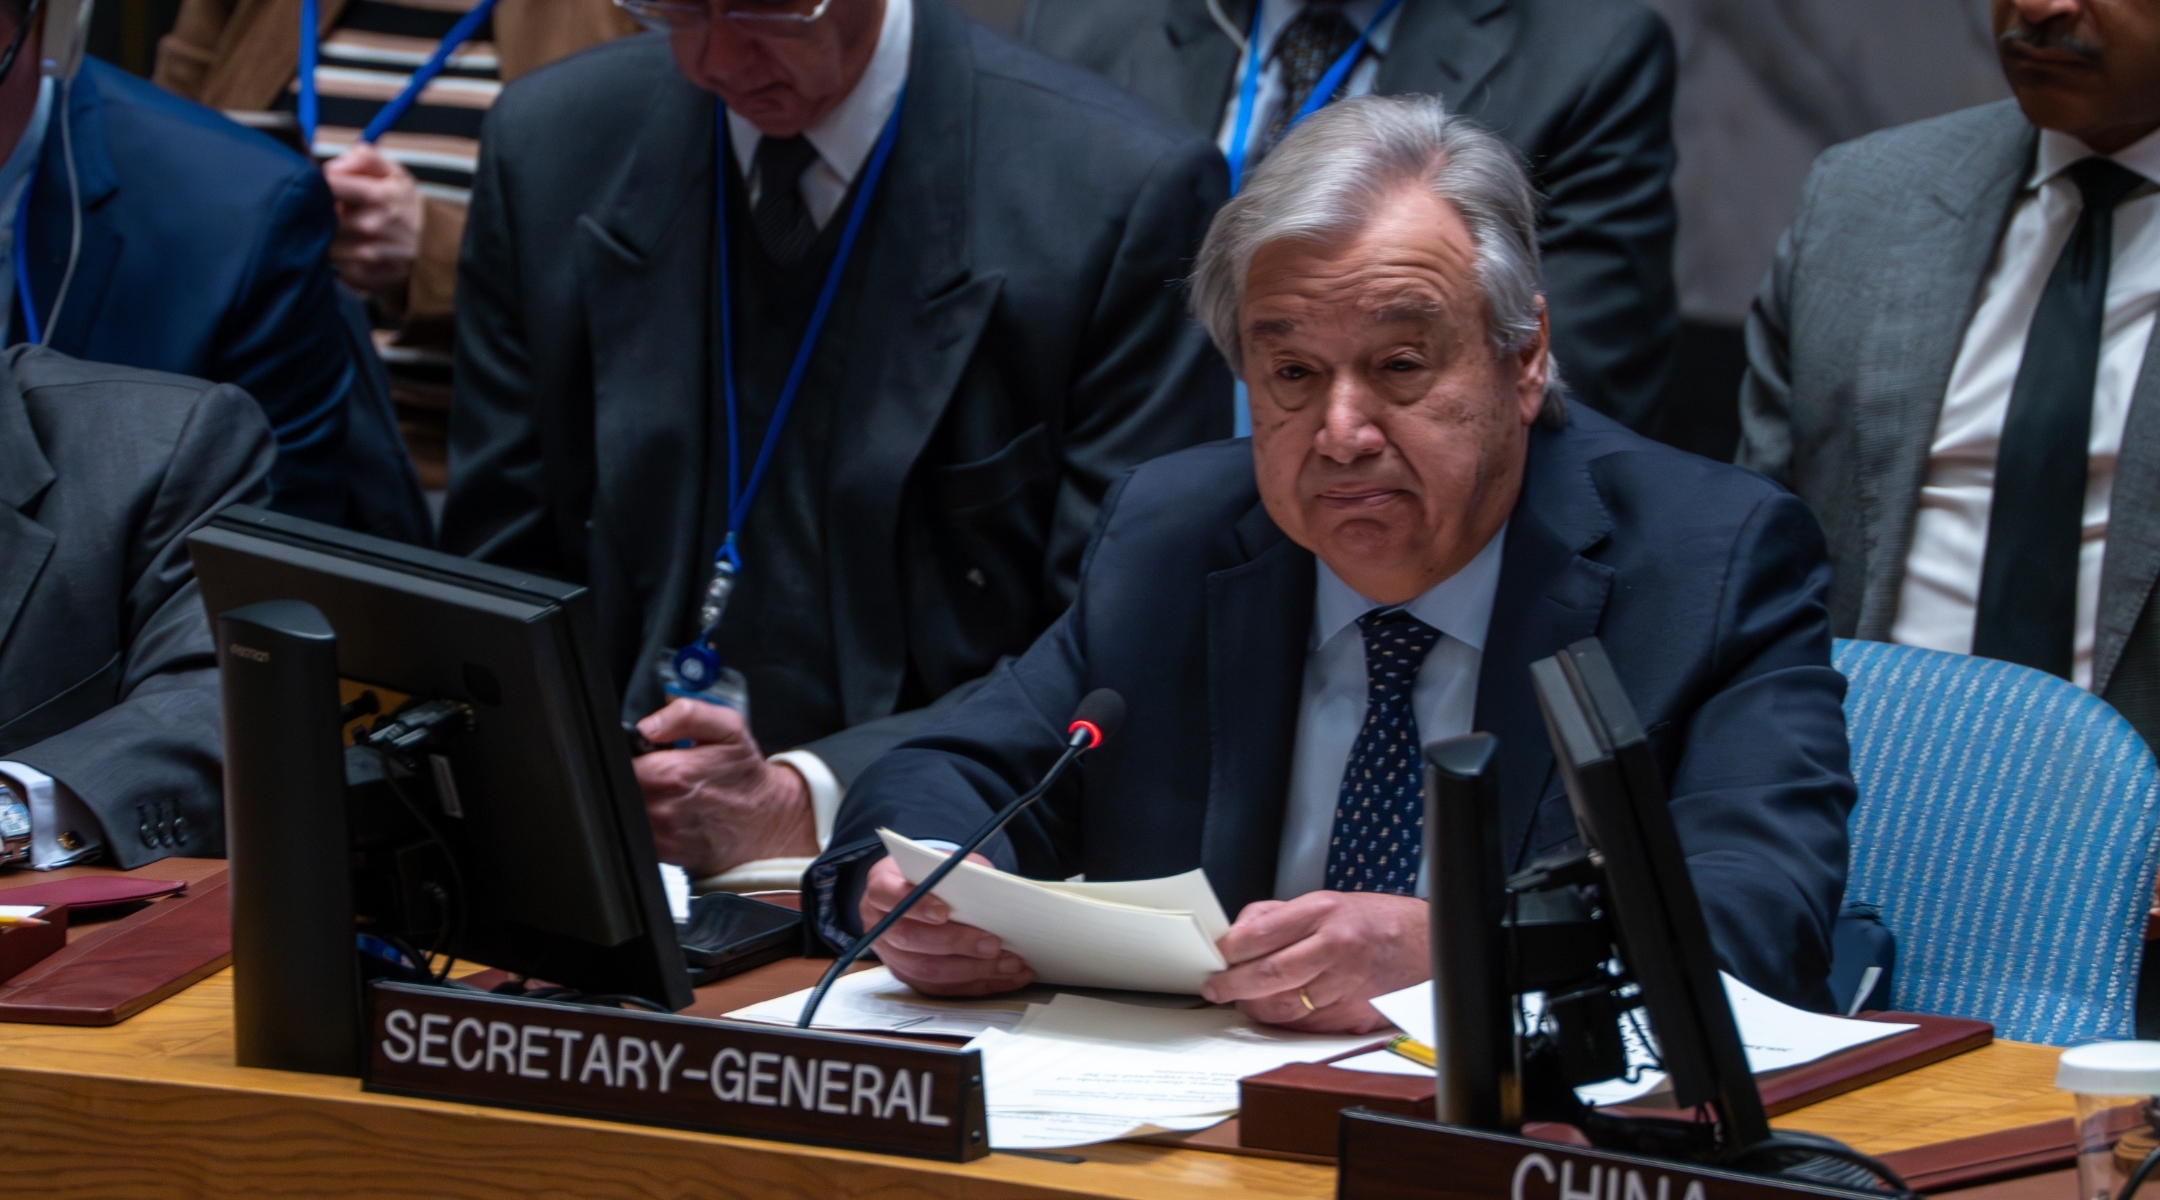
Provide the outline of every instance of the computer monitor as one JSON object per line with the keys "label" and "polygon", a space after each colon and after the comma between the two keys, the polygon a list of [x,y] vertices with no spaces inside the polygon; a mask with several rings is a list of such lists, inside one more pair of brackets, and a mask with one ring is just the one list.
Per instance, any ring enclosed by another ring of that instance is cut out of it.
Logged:
{"label": "computer monitor", "polygon": [[1747,1147],[1769,1137],[1769,1126],[1723,986],[1710,936],[1669,809],[1662,775],[1630,701],[1601,645],[1593,637],[1532,665],[1533,681],[1582,842],[1603,877],[1600,899],[1608,908],[1627,973],[1638,989],[1678,1107],[1716,1106],[1727,1148]]}
{"label": "computer monitor", "polygon": [[[242,506],[230,509],[187,539],[210,618],[263,601],[298,600],[320,611],[335,633],[337,667],[350,718],[372,709],[375,727],[429,701],[452,701],[468,710],[456,735],[426,750],[425,769],[397,780],[396,792],[434,836],[420,838],[398,805],[382,797],[381,769],[364,750],[347,750],[355,800],[350,821],[362,874],[352,885],[361,931],[423,937],[462,958],[591,994],[628,995],[680,1010],[694,997],[658,871],[654,845],[617,712],[616,688],[601,663],[591,594],[578,586]],[[440,890],[452,881],[460,894],[445,905]]]}

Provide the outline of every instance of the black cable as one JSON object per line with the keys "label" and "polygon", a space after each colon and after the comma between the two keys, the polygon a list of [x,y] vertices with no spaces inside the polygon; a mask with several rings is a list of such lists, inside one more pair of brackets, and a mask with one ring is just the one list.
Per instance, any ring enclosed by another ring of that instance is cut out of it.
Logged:
{"label": "black cable", "polygon": [[[1918,1195],[1896,1170],[1876,1158],[1826,1138],[1788,1133],[1777,1133],[1768,1138],[1743,1148],[1731,1157],[1728,1165],[1747,1170],[1744,1164],[1760,1156],[1775,1154],[1829,1158],[1858,1167],[1874,1177],[1892,1195],[1902,1200],[1917,1200]],[[1770,1173],[1785,1175],[1785,1164],[1781,1164]]]}
{"label": "black cable", "polygon": [[2149,1152],[2128,1178],[2118,1194],[2117,1200],[2131,1200],[2155,1168],[2160,1165],[2160,1147],[2156,1147],[2153,1151]]}
{"label": "black cable", "polygon": [[[439,937],[438,948],[448,941],[445,961],[440,971],[434,973],[434,982],[439,985],[446,981],[464,941],[467,892],[457,855],[449,840],[403,787],[396,775],[392,757],[387,749],[379,745],[370,747],[377,753],[384,777],[394,794],[442,851],[450,870],[455,895],[453,903],[442,904],[444,931]],[[452,910],[455,914],[455,934],[450,936]],[[424,973],[433,971],[432,962],[421,965]]]}

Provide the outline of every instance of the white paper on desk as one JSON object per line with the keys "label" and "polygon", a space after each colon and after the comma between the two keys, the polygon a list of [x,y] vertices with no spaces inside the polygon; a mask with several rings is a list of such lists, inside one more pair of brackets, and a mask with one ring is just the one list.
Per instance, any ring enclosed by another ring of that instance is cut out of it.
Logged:
{"label": "white paper on desk", "polygon": [[[1054,994],[1047,988],[1034,987],[990,997],[958,999],[935,998],[916,993],[882,966],[840,977],[822,1002],[814,1028],[822,1029],[973,1038],[988,1029],[1012,1029],[1020,1023],[1030,1004],[1047,1004]],[[796,1024],[811,988],[724,1014],[731,1019],[788,1026]]]}
{"label": "white paper on desk", "polygon": [[[1196,890],[1208,888],[1202,873],[1138,883],[1156,889],[1152,892],[1131,883],[1064,883],[1047,885],[965,861],[934,890],[951,909],[954,920],[989,931],[1032,967],[1037,983],[1197,995],[1206,976],[1226,968],[1214,940],[1227,925],[1211,891],[1203,908]],[[911,883],[919,883],[947,857],[947,852],[926,847],[889,830],[878,831],[896,865]],[[1107,898],[1101,888],[1116,896],[1153,895],[1183,897],[1186,908],[1160,909]]]}
{"label": "white paper on desk", "polygon": [[969,1045],[983,1051],[986,1103],[991,1109],[1090,1114],[1152,1120],[1168,1117],[1227,1116],[1237,1110],[1239,1079],[1290,1063],[1315,1061],[1373,1045],[1375,1035],[1341,1036],[1304,1034],[1257,1025],[1231,1007],[1171,1011],[1061,994],[1048,1005],[1033,1007],[1014,1032],[988,1031]]}
{"label": "white paper on desk", "polygon": [[0,916],[23,918],[32,917],[43,911],[45,906],[35,905],[0,905]]}
{"label": "white paper on desk", "polygon": [[1167,1117],[1141,1121],[1126,1117],[1067,1113],[992,1109],[987,1112],[990,1146],[999,1150],[1048,1149],[1082,1146],[1160,1133],[1197,1132],[1229,1118],[1225,1115],[1189,1117]]}
{"label": "white paper on desk", "polygon": [[[1915,1025],[1855,1020],[1808,1012],[1774,1000],[1722,971],[1721,978],[1753,1073],[1758,1075],[1814,1062],[1835,1053],[1913,1029]],[[1664,1074],[1650,1067],[1655,1060],[1650,1047],[1642,1044],[1630,1023],[1621,1024],[1631,1070],[1641,1070],[1635,1082],[1614,1080],[1577,1088],[1578,1097],[1588,1104],[1617,1104],[1646,1095],[1664,1083]],[[1435,1039],[1434,998],[1429,982],[1376,998],[1372,1003],[1381,1013],[1416,1039],[1431,1046]],[[1373,1069],[1345,1062],[1334,1065],[1350,1069]],[[1539,1011],[1525,998],[1526,1013]]]}

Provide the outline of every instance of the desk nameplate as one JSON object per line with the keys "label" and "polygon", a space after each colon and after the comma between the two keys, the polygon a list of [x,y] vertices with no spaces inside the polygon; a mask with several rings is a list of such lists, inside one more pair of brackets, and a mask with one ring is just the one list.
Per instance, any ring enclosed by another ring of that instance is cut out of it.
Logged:
{"label": "desk nameplate", "polygon": [[1354,1109],[1342,1113],[1337,1200],[1854,1200],[1869,1193],[1734,1172],[1685,1162],[1582,1148]]}
{"label": "desk nameplate", "polygon": [[392,983],[373,984],[365,1090],[955,1161],[968,1161],[989,1153],[980,1057],[976,1051],[569,1004]]}

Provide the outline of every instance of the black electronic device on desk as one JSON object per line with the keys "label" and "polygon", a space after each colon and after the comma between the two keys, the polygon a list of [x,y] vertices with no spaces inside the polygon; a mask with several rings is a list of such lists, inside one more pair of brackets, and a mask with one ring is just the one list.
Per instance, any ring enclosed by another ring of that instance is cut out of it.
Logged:
{"label": "black electronic device on desk", "polygon": [[[1524,1197],[1527,1185],[1555,1171],[1629,1173],[1628,1193],[1663,1171],[1728,1191],[1737,1178],[1759,1190],[1909,1195],[1889,1168],[1828,1139],[1771,1130],[1718,971],[1714,949],[1671,815],[1661,769],[1603,647],[1590,638],[1530,667],[1582,846],[1504,876],[1498,833],[1497,740],[1482,733],[1426,746],[1426,858],[1435,884],[1431,908],[1438,1069],[1435,1104],[1445,1144],[1431,1149],[1465,1176],[1497,1172],[1486,1184]],[[1420,1122],[1347,1113],[1343,1129],[1343,1197],[1403,1194],[1405,1154],[1418,1155]],[[1629,1069],[1621,1027],[1645,1025],[1679,1111],[1672,1118],[1585,1106],[1574,1088],[1621,1076]],[[1572,1125],[1597,1149],[1580,1153],[1513,1136],[1529,1121]],[[1543,996],[1537,1017],[1527,1015],[1522,996]]]}
{"label": "black electronic device on desk", "polygon": [[[358,976],[397,960],[413,975],[446,973],[452,955],[591,995],[627,996],[672,1011],[691,1002],[693,975],[713,976],[783,954],[798,944],[796,913],[734,897],[698,902],[687,935],[701,948],[690,965],[671,919],[612,684],[601,660],[591,598],[585,588],[246,507],[232,508],[188,539],[207,610],[217,619],[226,683],[230,826],[242,1059],[249,1066],[337,1062],[336,1045],[286,1054],[326,1025],[256,987],[287,987],[312,968],[315,997],[357,996]],[[352,965],[354,922],[380,955]],[[254,1040],[254,1017],[295,1029]],[[313,969],[304,946],[338,945],[326,952]],[[280,965],[250,972],[251,959]]]}

